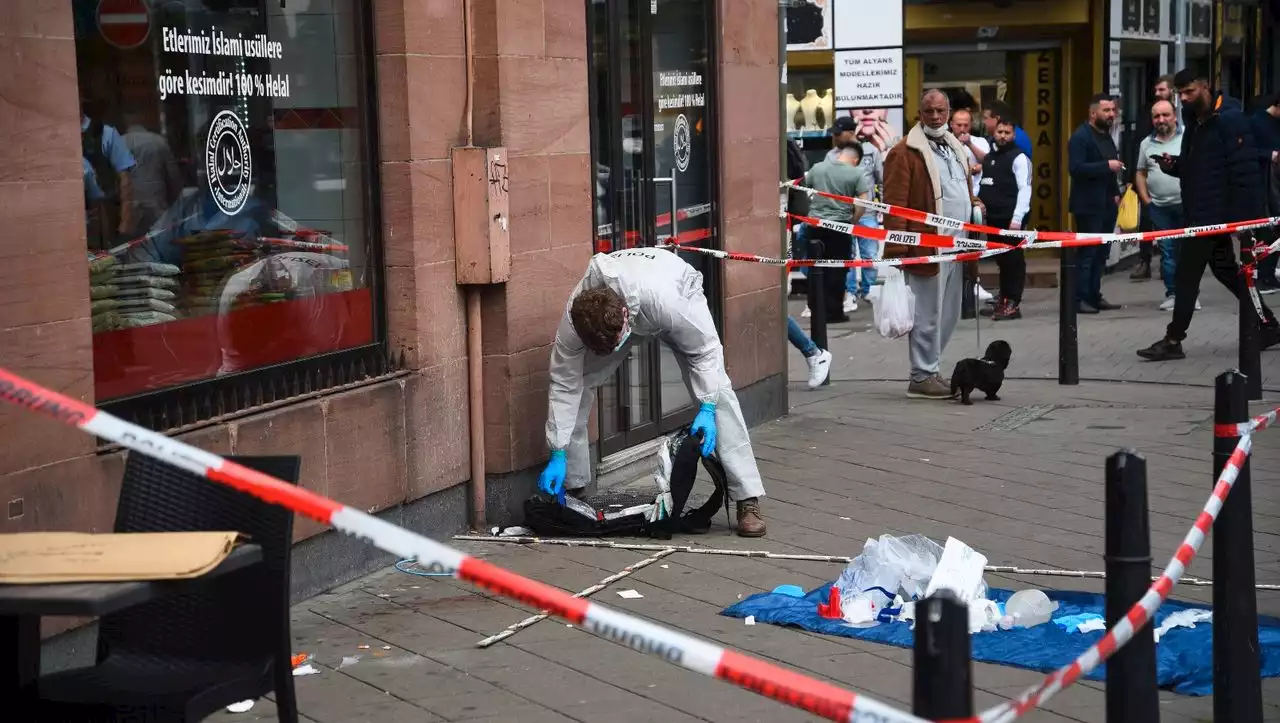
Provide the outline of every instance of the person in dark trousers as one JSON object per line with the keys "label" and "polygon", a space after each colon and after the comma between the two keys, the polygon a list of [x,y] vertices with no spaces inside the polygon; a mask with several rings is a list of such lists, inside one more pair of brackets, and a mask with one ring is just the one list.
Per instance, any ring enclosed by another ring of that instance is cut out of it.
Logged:
{"label": "person in dark trousers", "polygon": [[[1110,131],[1116,120],[1116,102],[1107,93],[1098,93],[1089,103],[1089,121],[1080,124],[1067,143],[1068,170],[1071,174],[1071,195],[1067,202],[1076,221],[1076,232],[1088,234],[1105,234],[1116,230],[1116,217],[1120,212],[1120,173],[1125,170]],[[1077,253],[1079,272],[1076,287],[1076,314],[1091,314],[1121,308],[1102,298],[1102,272],[1106,270],[1109,247],[1105,243],[1094,246],[1082,246]]]}
{"label": "person in dark trousers", "polygon": [[[833,160],[824,160],[813,166],[805,175],[805,185],[816,190],[848,198],[861,197],[872,189],[872,178],[860,164],[857,154],[852,148],[842,148]],[[843,306],[848,269],[825,268],[822,273],[826,319],[828,323],[842,323],[849,320]],[[828,198],[824,196],[814,196],[810,201],[811,216],[820,220],[840,223],[855,224],[863,212],[862,208],[847,201]],[[854,237],[847,232],[821,227],[811,227],[807,231],[810,240],[822,241],[822,259],[851,260]],[[814,289],[810,287],[809,299],[812,308]],[[808,253],[812,257],[819,257],[811,246]]]}
{"label": "person in dark trousers", "polygon": [[[986,207],[986,224],[994,227],[1021,230],[1026,216],[1030,209],[1031,191],[1031,161],[1015,141],[1016,120],[1003,116],[997,124],[994,133],[994,147],[984,158],[978,197]],[[1025,253],[1022,248],[998,254],[995,258],[1000,270],[999,295],[991,317],[996,321],[1021,318],[1020,304],[1026,277]],[[1000,241],[1012,242],[1008,237]]]}
{"label": "person in dark trousers", "polygon": [[[1193,227],[1253,219],[1264,215],[1266,202],[1261,154],[1254,141],[1251,125],[1235,101],[1211,91],[1206,80],[1187,68],[1175,75],[1175,84],[1183,106],[1184,133],[1180,156],[1162,154],[1157,161],[1164,172],[1179,179],[1185,222]],[[1173,316],[1162,339],[1136,353],[1145,360],[1160,361],[1184,358],[1182,344],[1192,318],[1204,269],[1208,264],[1217,280],[1239,299],[1245,291],[1230,235],[1184,239],[1180,244],[1175,282],[1176,289]],[[1267,348],[1280,341],[1280,330],[1270,309],[1263,303],[1260,347]],[[1250,238],[1242,238],[1242,243],[1252,243]]]}
{"label": "person in dark trousers", "polygon": [[[1255,139],[1263,160],[1264,172],[1268,193],[1268,216],[1280,216],[1280,92],[1261,99],[1251,119]],[[1265,294],[1280,291],[1280,281],[1277,277],[1277,264],[1280,260],[1280,254],[1271,254],[1259,262],[1257,269],[1257,285]],[[1275,227],[1259,230],[1260,240],[1273,243],[1280,235]]]}
{"label": "person in dark trousers", "polygon": [[[1172,106],[1174,102],[1173,75],[1163,75],[1156,81],[1153,92],[1153,97],[1137,120],[1137,135],[1140,145],[1154,135],[1156,130],[1152,115],[1156,104],[1162,101],[1168,102]],[[1136,281],[1147,280],[1152,278],[1153,242],[1141,242],[1139,246],[1139,262],[1130,275],[1130,279]],[[1157,230],[1156,219],[1147,213],[1148,209],[1144,206],[1142,216],[1141,227],[1143,231]],[[1141,169],[1144,158],[1140,147],[1136,165]],[[1180,126],[1174,130],[1180,134]]]}

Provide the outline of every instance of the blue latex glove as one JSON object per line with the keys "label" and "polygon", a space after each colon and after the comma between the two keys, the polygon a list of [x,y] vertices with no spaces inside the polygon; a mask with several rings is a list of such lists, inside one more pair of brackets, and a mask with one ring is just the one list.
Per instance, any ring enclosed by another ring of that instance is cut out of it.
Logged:
{"label": "blue latex glove", "polygon": [[717,439],[717,430],[715,418],[715,406],[712,402],[702,403],[699,411],[694,420],[690,429],[690,435],[697,435],[700,431],[703,435],[701,451],[703,457],[707,457],[715,452]]}
{"label": "blue latex glove", "polygon": [[564,484],[566,476],[566,459],[564,450],[554,450],[549,462],[539,477],[538,484],[539,490],[548,495],[557,497],[561,504],[564,505]]}

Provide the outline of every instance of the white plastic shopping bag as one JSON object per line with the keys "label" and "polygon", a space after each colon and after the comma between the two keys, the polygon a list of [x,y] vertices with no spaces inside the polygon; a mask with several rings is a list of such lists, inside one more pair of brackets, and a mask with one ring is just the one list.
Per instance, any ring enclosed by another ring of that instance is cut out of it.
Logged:
{"label": "white plastic shopping bag", "polygon": [[885,280],[873,307],[873,316],[875,327],[882,336],[888,338],[897,338],[907,335],[913,327],[915,300],[914,294],[907,285],[902,271],[891,267],[885,270]]}

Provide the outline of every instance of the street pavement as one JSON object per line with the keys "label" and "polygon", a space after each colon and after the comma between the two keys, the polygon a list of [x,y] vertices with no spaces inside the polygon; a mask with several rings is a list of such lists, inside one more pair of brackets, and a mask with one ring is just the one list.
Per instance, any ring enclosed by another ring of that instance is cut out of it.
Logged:
{"label": "street pavement", "polygon": [[[1160,285],[1108,278],[1105,294],[1126,309],[1080,320],[1081,385],[1057,385],[1057,290],[1029,290],[1023,320],[995,325],[982,319],[981,343],[1002,337],[1014,347],[1013,363],[999,402],[977,399],[973,406],[905,399],[906,341],[883,339],[869,330],[870,308],[831,330],[833,384],[815,391],[806,389],[803,359],[790,350],[790,415],[754,430],[753,440],[769,495],[763,504],[770,535],[758,540],[737,539],[720,520],[708,535],[675,540],[680,545],[855,556],[868,536],[914,533],[962,539],[998,565],[1083,570],[1103,569],[1103,459],[1119,448],[1133,448],[1147,458],[1154,573],[1167,561],[1201,509],[1211,488],[1212,376],[1236,363],[1234,301],[1209,279],[1187,343],[1188,360],[1155,364],[1140,362],[1133,351],[1158,339],[1169,315],[1158,311]],[[293,611],[294,650],[312,654],[320,674],[296,678],[303,719],[317,723],[466,721],[470,723],[803,721],[814,718],[758,696],[641,655],[555,620],[546,620],[484,650],[475,643],[536,611],[446,578],[417,577],[389,568],[297,605]],[[838,576],[842,565],[675,553],[594,595],[604,603],[909,709],[912,689],[911,651],[723,617],[720,610],[748,595],[788,583],[809,589]],[[514,571],[573,592],[647,557],[646,552],[468,542],[458,546]],[[1258,582],[1280,582],[1280,428],[1258,434],[1252,466],[1255,558]],[[1104,685],[1086,681],[1062,692],[1025,721],[1104,721]],[[1041,680],[1041,674],[1009,667],[974,664],[975,706],[987,708]],[[989,585],[1016,589],[1035,587],[1102,592],[1100,579],[987,575]],[[1162,721],[1212,721],[1212,700],[1160,693]],[[1280,403],[1280,350],[1263,354],[1267,391],[1255,411]],[[961,323],[947,356],[947,366],[979,349],[973,320]],[[1264,680],[1265,720],[1280,720],[1280,680]],[[1214,548],[1209,539],[1187,574],[1211,579]],[[271,701],[262,701],[247,714],[219,714],[218,721],[272,719]],[[1258,592],[1260,611],[1280,615],[1280,592]],[[1209,602],[1211,589],[1179,586],[1174,598]],[[623,599],[619,590],[636,590],[644,597]]]}

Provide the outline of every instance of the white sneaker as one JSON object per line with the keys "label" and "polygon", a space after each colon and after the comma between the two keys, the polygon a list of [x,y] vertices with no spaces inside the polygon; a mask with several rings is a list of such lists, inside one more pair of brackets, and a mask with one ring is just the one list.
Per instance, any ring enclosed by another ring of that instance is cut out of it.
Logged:
{"label": "white sneaker", "polygon": [[977,295],[979,302],[985,302],[995,299],[992,293],[988,291],[979,284],[977,287]]}
{"label": "white sneaker", "polygon": [[[1165,301],[1160,304],[1159,309],[1163,311],[1171,311],[1174,309],[1176,301],[1175,297],[1166,297]],[[1197,298],[1195,305],[1195,310],[1201,310],[1202,308],[1201,304]]]}
{"label": "white sneaker", "polygon": [[846,292],[843,303],[843,312],[847,314],[848,313],[855,312],[858,308],[858,304],[856,296],[852,293]]}
{"label": "white sneaker", "polygon": [[801,317],[806,319],[811,317],[811,310],[806,306],[801,314]]}
{"label": "white sneaker", "polygon": [[814,389],[822,385],[827,379],[829,375],[831,362],[833,357],[829,351],[821,350],[819,354],[805,358],[809,368],[808,388]]}

